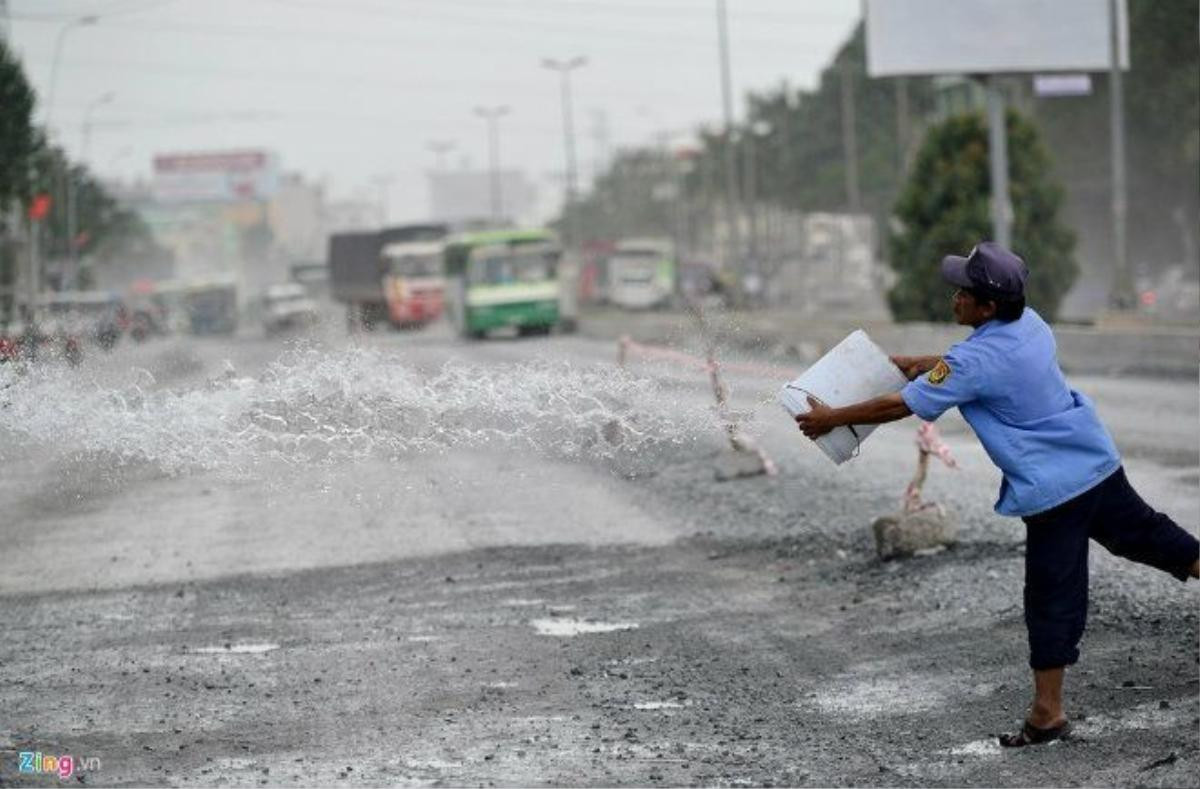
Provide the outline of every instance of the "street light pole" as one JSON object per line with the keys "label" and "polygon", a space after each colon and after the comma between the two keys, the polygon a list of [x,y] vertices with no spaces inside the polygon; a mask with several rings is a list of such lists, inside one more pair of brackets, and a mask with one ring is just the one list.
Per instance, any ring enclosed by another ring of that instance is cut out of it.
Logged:
{"label": "street light pole", "polygon": [[44,125],[48,135],[50,132],[51,122],[53,114],[59,64],[67,33],[79,27],[95,25],[100,19],[95,15],[87,15],[75,19],[68,22],[61,27],[57,35],[52,61]]}
{"label": "street light pole", "polygon": [[[71,265],[71,276],[77,279],[79,272],[78,246],[76,240],[78,233],[78,197],[76,180],[69,167],[66,174],[67,184],[67,219],[68,255]],[[93,100],[85,110],[81,136],[80,167],[86,167],[90,140],[92,114],[98,107],[111,103],[116,95],[110,91]]]}
{"label": "street light pole", "polygon": [[503,207],[500,177],[498,125],[498,119],[510,113],[510,108],[506,105],[498,105],[490,107],[476,107],[473,113],[486,120],[488,128],[491,214],[493,222],[500,223],[503,211]]}
{"label": "street light pole", "polygon": [[[52,121],[59,65],[67,34],[77,28],[96,24],[99,20],[98,15],[85,15],[69,21],[60,28],[56,37],[51,67],[43,127],[48,138],[52,135]],[[39,247],[40,222],[31,220],[30,225],[29,274],[27,283],[30,315],[32,321],[36,308],[36,302],[40,287],[42,268]],[[72,221],[68,210],[68,225]],[[73,239],[68,239],[69,249]],[[64,176],[69,179],[69,173]]]}
{"label": "street light pole", "polygon": [[436,155],[436,172],[445,172],[445,156],[456,147],[455,142],[450,140],[434,140],[427,142],[426,148]]}
{"label": "street light pole", "polygon": [[546,58],[542,62],[543,67],[556,72],[560,75],[561,83],[564,142],[566,161],[566,192],[564,204],[564,214],[567,220],[564,229],[569,231],[564,246],[582,241],[578,232],[578,218],[574,210],[577,193],[577,170],[570,82],[570,72],[587,64],[587,57],[577,56],[564,61]]}
{"label": "street light pole", "polygon": [[726,263],[732,258],[739,278],[738,289],[741,290],[741,251],[739,221],[736,153],[734,147],[733,110],[727,14],[725,0],[717,0],[716,4],[724,128],[725,189],[729,230],[729,252],[726,258]]}

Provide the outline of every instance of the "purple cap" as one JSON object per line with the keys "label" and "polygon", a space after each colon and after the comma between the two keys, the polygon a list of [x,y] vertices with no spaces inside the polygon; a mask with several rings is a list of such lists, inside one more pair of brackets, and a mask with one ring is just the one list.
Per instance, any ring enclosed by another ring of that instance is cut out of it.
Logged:
{"label": "purple cap", "polygon": [[967,257],[949,255],[944,258],[941,265],[942,276],[948,282],[959,287],[979,290],[1000,300],[1013,301],[1024,297],[1024,287],[1028,274],[1028,269],[1022,258],[995,242],[987,241],[976,245]]}

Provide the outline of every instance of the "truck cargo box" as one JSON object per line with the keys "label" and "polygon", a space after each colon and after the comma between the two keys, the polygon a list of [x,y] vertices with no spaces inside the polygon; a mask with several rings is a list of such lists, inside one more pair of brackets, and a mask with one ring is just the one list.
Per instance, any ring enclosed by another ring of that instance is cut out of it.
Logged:
{"label": "truck cargo box", "polygon": [[329,285],[331,297],[339,301],[352,303],[365,302],[383,302],[382,286],[381,235],[378,231],[338,233],[331,236],[329,242]]}

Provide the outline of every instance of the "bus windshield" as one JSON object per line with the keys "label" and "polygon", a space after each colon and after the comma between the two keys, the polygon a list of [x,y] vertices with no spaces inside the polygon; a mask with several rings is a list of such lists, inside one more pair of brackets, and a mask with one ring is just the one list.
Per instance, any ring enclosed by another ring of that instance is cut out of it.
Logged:
{"label": "bus windshield", "polygon": [[518,250],[495,251],[489,250],[482,252],[473,259],[470,267],[469,280],[470,284],[489,285],[539,282],[554,279],[558,255],[556,250]]}
{"label": "bus windshield", "polygon": [[436,276],[441,273],[441,255],[436,254],[408,254],[396,256],[388,259],[388,270],[393,276],[410,277],[421,277]]}

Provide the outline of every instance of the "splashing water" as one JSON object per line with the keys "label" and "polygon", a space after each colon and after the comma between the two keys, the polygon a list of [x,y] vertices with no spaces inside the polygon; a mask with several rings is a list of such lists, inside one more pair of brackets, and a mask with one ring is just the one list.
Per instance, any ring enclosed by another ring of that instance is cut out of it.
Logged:
{"label": "splashing water", "polygon": [[608,367],[583,368],[564,362],[540,362],[481,367],[451,362],[429,377],[369,348],[333,354],[309,348],[286,352],[257,378],[241,376],[229,365],[222,376],[179,391],[159,387],[150,372],[136,369],[124,387],[104,387],[64,368],[34,367],[23,373],[11,364],[0,368],[0,436],[4,443],[50,446],[63,453],[106,456],[120,463],[150,463],[173,475],[195,469],[245,469],[267,459],[295,463],[332,463],[372,456],[398,460],[413,454],[492,444],[526,448],[558,457],[607,460],[634,459],[647,451],[717,436],[720,429],[712,407],[698,399],[693,404],[657,382]]}

